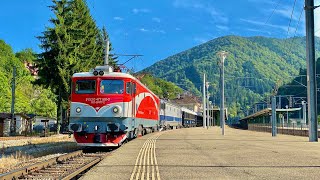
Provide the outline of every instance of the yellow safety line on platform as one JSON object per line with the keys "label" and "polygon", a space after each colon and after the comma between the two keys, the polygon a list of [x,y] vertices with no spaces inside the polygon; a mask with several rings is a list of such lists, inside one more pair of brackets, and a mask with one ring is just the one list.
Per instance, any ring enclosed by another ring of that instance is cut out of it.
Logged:
{"label": "yellow safety line on platform", "polygon": [[[161,180],[160,177],[159,168],[157,162],[155,150],[156,148],[155,143],[156,145],[156,140],[161,136],[163,132],[154,135],[148,138],[143,145],[138,154],[133,171],[131,175],[130,180],[134,180],[134,179],[138,180],[140,179],[144,180],[145,179],[150,180],[150,174],[152,180],[158,179],[156,180]],[[151,174],[150,173],[150,165],[151,167]],[[156,173],[156,177],[155,178],[155,173]],[[156,168],[156,172],[155,171]]]}

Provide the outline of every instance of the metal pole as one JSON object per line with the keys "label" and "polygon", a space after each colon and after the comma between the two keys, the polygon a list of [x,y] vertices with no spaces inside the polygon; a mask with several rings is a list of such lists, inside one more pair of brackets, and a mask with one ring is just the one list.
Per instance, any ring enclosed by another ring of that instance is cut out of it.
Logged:
{"label": "metal pole", "polygon": [[279,95],[279,103],[278,101],[279,105],[278,103],[278,109],[281,109],[281,95]]}
{"label": "metal pole", "polygon": [[206,126],[206,95],[205,91],[206,77],[204,73],[203,80],[203,128],[207,127]]}
{"label": "metal pole", "polygon": [[105,40],[106,42],[105,56],[104,59],[104,65],[109,65],[108,59],[109,57],[109,40]]}
{"label": "metal pole", "polygon": [[306,102],[304,101],[302,102],[303,110],[303,123],[306,124],[307,123],[306,118],[307,109],[306,111],[307,108],[306,107]]}
{"label": "metal pole", "polygon": [[221,78],[222,76],[221,80],[222,78],[221,87],[221,107],[222,111],[221,112],[222,128],[222,135],[224,135],[225,134],[224,129],[225,131],[224,127],[225,129],[225,113],[224,109],[225,111],[224,103],[225,99],[224,94],[224,64],[225,56],[223,56],[222,59],[222,67],[221,69],[222,73]]}
{"label": "metal pole", "polygon": [[10,129],[10,133],[11,135],[15,134],[16,130],[15,122],[14,117],[15,100],[15,85],[16,71],[16,67],[13,67],[13,71],[12,84],[12,95],[11,110],[11,114]]}
{"label": "metal pole", "polygon": [[209,110],[210,118],[210,126],[213,126],[212,117],[213,117],[212,114],[212,104],[210,104],[210,112]]}
{"label": "metal pole", "polygon": [[221,90],[220,107],[220,120],[222,124],[222,135],[226,134],[225,133],[224,130],[225,122],[224,101],[224,61],[227,55],[227,52],[223,51],[219,52],[218,51],[218,56],[219,56],[221,61],[221,65],[220,82],[221,80],[220,85]]}
{"label": "metal pole", "polygon": [[276,128],[276,98],[274,95],[272,98],[272,117],[271,115],[272,119],[272,123],[271,121],[272,127],[272,136],[276,136],[277,135]]}
{"label": "metal pole", "polygon": [[309,124],[309,140],[310,142],[314,142],[318,141],[317,113],[317,109],[316,78],[315,57],[315,49],[314,28],[314,0],[305,0],[305,6],[306,28],[306,46],[307,68],[307,85],[308,107],[308,119],[310,123]]}
{"label": "metal pole", "polygon": [[207,122],[206,120],[207,129],[208,129],[210,125],[209,122],[210,115],[209,112],[210,109],[209,104],[209,95],[208,90],[209,84],[210,83],[206,82],[206,91],[207,95],[206,93],[207,97],[206,102],[207,107],[206,105],[207,109],[207,120],[206,118]]}

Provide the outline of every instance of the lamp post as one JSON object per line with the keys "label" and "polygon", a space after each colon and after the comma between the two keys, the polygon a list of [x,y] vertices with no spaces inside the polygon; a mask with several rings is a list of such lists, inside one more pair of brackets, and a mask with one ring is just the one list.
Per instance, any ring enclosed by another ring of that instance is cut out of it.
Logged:
{"label": "lamp post", "polygon": [[209,113],[210,117],[209,122],[210,120],[210,126],[213,126],[213,115],[212,112],[213,114],[212,109],[213,109],[212,106],[212,101],[209,101]]}
{"label": "lamp post", "polygon": [[220,59],[220,87],[221,91],[220,104],[220,120],[222,127],[222,135],[226,134],[225,133],[224,131],[225,121],[224,104],[224,61],[228,54],[226,51],[221,51],[217,53],[217,54]]}
{"label": "lamp post", "polygon": [[306,101],[302,101],[303,117],[303,122],[306,126],[307,123],[306,118],[306,113],[307,111],[306,108],[307,110],[306,106],[307,102]]}
{"label": "lamp post", "polygon": [[206,93],[207,97],[206,102],[207,112],[206,110],[207,114],[207,118],[206,121],[207,129],[208,129],[210,125],[209,121],[210,117],[209,110],[210,109],[209,106],[209,94],[208,90],[209,86],[209,82],[206,82],[206,91],[207,95]]}
{"label": "lamp post", "polygon": [[287,125],[289,122],[288,109],[288,105],[285,106],[287,110]]}
{"label": "lamp post", "polygon": [[206,76],[204,73],[203,78],[203,128],[207,127],[206,126],[206,93],[205,88]]}

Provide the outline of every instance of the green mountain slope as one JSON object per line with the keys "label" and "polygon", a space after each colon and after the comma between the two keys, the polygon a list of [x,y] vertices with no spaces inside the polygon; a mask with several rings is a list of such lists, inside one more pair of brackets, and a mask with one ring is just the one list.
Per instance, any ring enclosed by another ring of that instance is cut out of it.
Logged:
{"label": "green mountain slope", "polygon": [[183,90],[177,86],[173,83],[172,82],[168,82],[162,79],[151,76],[153,75],[147,74],[137,74],[136,77],[138,77],[141,81],[144,84],[153,92],[159,97],[163,99],[174,99],[178,97],[179,95],[183,93]]}
{"label": "green mountain slope", "polygon": [[[290,81],[292,76],[298,74],[301,67],[305,67],[305,38],[301,37],[297,37],[288,39],[281,39],[261,37],[250,37],[226,36],[211,40],[205,43],[162,60],[143,70],[143,72],[149,72],[155,76],[172,82],[184,89],[187,89],[200,96],[203,78],[203,73],[206,73],[210,85],[209,89],[210,95],[210,100],[216,105],[220,103],[219,94],[219,79],[220,69],[218,64],[219,60],[215,53],[222,50],[227,51],[229,54],[225,62],[225,89],[226,103],[233,112],[230,112],[232,117],[240,113],[240,109],[244,110],[254,103],[259,101],[272,90],[276,83],[284,84]],[[319,48],[317,48],[316,57],[319,57]],[[317,44],[320,39],[316,39]]]}

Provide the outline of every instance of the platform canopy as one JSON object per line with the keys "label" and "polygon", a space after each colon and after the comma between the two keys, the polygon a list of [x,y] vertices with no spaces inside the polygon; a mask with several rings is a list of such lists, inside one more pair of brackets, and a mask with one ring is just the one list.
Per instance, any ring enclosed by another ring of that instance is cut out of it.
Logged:
{"label": "platform canopy", "polygon": [[[251,119],[259,116],[269,114],[267,115],[271,114],[272,109],[271,108],[267,108],[265,109],[264,109],[255,113],[245,117],[240,120],[242,120]],[[276,112],[292,112],[301,110],[301,106],[300,108],[296,108],[282,109],[276,109]]]}

